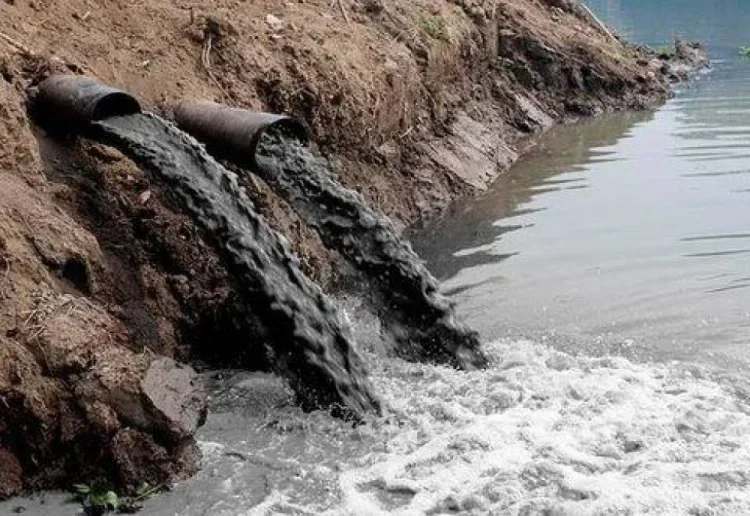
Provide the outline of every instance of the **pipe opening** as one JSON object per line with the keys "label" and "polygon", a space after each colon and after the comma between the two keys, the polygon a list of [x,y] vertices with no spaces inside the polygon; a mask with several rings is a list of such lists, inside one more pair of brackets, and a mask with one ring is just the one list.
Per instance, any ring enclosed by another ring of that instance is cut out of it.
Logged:
{"label": "pipe opening", "polygon": [[141,108],[137,100],[129,94],[122,92],[113,92],[102,97],[95,105],[92,111],[91,120],[102,120],[108,118],[119,116],[124,116],[139,113],[141,112]]}
{"label": "pipe opening", "polygon": [[281,136],[287,138],[294,139],[305,145],[309,144],[309,136],[306,130],[302,124],[296,120],[291,118],[282,118],[277,121],[272,123],[261,131],[256,141],[259,141],[260,137],[265,133],[271,136]]}
{"label": "pipe opening", "polygon": [[85,76],[69,75],[53,75],[40,83],[32,103],[32,112],[35,119],[48,129],[64,132],[69,131],[80,131],[93,122],[113,117],[136,114],[142,111],[137,99],[126,92],[98,82]]}

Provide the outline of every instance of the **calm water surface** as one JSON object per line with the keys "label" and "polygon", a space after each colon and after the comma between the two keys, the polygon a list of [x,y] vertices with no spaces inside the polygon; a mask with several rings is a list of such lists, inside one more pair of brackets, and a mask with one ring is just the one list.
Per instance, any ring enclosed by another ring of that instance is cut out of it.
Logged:
{"label": "calm water surface", "polygon": [[750,60],[740,59],[738,49],[750,23],[750,16],[738,1],[623,2],[601,0],[590,5],[634,39],[655,44],[679,35],[707,40],[715,69],[679,90],[676,97],[655,113],[627,113],[552,130],[539,145],[479,198],[466,200],[414,236],[415,246],[458,304],[461,313],[489,339],[507,335],[540,337],[568,350],[615,353],[646,358],[679,358],[727,363],[750,358],[750,98]]}

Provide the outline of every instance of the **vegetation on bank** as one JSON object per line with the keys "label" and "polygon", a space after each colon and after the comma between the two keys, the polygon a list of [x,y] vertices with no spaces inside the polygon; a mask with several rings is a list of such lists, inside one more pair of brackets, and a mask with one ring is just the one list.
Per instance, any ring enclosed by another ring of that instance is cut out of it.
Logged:
{"label": "vegetation on bank", "polygon": [[432,38],[438,40],[448,41],[448,32],[444,18],[438,15],[434,15],[432,16],[423,16],[420,20],[420,25],[423,31]]}
{"label": "vegetation on bank", "polygon": [[132,496],[125,496],[118,494],[111,482],[107,479],[99,478],[88,484],[74,484],[72,501],[82,504],[86,516],[100,516],[112,512],[120,514],[132,514],[140,511],[142,507],[141,502],[164,490],[164,486],[152,486],[146,482],[142,483],[134,492]]}
{"label": "vegetation on bank", "polygon": [[664,43],[664,44],[649,45],[649,48],[656,54],[660,56],[671,56],[675,53],[675,49],[674,45]]}

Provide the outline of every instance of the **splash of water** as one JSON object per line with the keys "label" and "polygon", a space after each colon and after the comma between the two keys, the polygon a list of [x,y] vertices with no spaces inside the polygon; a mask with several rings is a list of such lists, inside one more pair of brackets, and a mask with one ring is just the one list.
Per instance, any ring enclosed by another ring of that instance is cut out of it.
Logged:
{"label": "splash of water", "polygon": [[[616,357],[593,358],[573,356],[530,341],[501,341],[484,346],[490,363],[486,370],[466,371],[393,359],[374,359],[372,379],[388,407],[386,414],[355,430],[320,417],[299,431],[290,430],[304,424],[297,415],[271,414],[271,421],[287,430],[264,437],[273,446],[260,451],[256,445],[231,444],[240,450],[292,468],[270,478],[272,490],[262,502],[228,501],[225,494],[217,493],[225,509],[212,513],[259,515],[284,513],[341,515],[504,514],[606,515],[611,514],[750,514],[750,409],[747,384],[740,378],[717,378],[715,372],[701,366],[668,364],[638,364]],[[229,480],[239,494],[253,470],[246,466]],[[208,468],[223,461],[220,453],[209,459]]]}
{"label": "splash of water", "polygon": [[487,371],[464,373],[443,369],[394,364],[376,374],[375,382],[398,416],[402,430],[390,436],[385,451],[365,457],[339,477],[343,509],[333,513],[380,514],[470,513],[477,514],[747,514],[750,509],[750,407],[740,385],[714,381],[706,369],[696,366],[636,364],[622,358],[574,357],[531,342],[497,342],[488,347],[491,365]]}
{"label": "splash of water", "polygon": [[[197,477],[148,502],[145,513],[156,516],[241,516],[281,514],[375,515],[469,514],[480,515],[750,515],[750,392],[746,378],[725,376],[697,365],[637,364],[622,358],[593,358],[573,356],[530,341],[500,341],[484,346],[490,364],[485,370],[467,371],[378,357],[372,362],[372,380],[389,408],[384,415],[356,428],[321,413],[301,414],[294,408],[280,409],[272,403],[262,410],[243,413],[248,397],[278,392],[269,379],[243,376],[217,398],[224,398],[201,431],[203,468]],[[43,507],[24,514],[63,514]]]}
{"label": "splash of water", "polygon": [[192,138],[165,120],[149,113],[107,119],[93,124],[91,136],[118,148],[169,188],[177,196],[193,219],[213,242],[234,279],[247,307],[248,316],[255,315],[262,325],[272,365],[289,380],[302,406],[309,409],[331,405],[343,415],[359,417],[378,408],[380,404],[374,395],[361,358],[355,350],[348,327],[341,320],[334,306],[314,283],[304,276],[286,241],[263,222],[234,175],[218,163]]}
{"label": "splash of water", "polygon": [[315,156],[299,141],[274,132],[267,132],[262,137],[255,152],[259,173],[295,210],[310,226],[316,229],[326,246],[340,252],[348,261],[365,274],[367,279],[374,288],[368,295],[384,324],[397,339],[399,355],[410,360],[427,360],[466,368],[483,366],[486,362],[479,349],[478,335],[460,323],[449,300],[439,292],[439,285],[407,242],[399,236],[391,221],[373,210],[359,193],[345,188],[336,181],[327,161]]}

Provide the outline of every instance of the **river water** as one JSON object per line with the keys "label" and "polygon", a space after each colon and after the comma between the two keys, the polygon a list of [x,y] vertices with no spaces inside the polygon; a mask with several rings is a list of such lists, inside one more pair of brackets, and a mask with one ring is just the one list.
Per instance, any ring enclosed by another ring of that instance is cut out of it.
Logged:
{"label": "river water", "polygon": [[[213,388],[212,411],[200,435],[204,466],[195,478],[148,502],[142,514],[164,516],[298,514],[663,514],[710,515],[750,513],[750,387],[743,373],[747,360],[750,233],[750,64],[736,57],[750,14],[738,0],[599,1],[589,4],[631,38],[657,44],[679,33],[708,42],[716,67],[655,113],[624,114],[551,131],[538,147],[483,196],[464,202],[415,236],[416,245],[468,321],[483,334],[490,365],[482,371],[464,372],[367,354],[374,388],[383,398],[387,415],[354,428],[319,412],[307,416],[291,405],[288,392],[278,380],[261,374],[222,372],[207,376]],[[75,507],[60,505],[61,498],[45,494],[45,501],[14,501],[30,514],[75,514]],[[377,321],[354,320],[361,347],[376,350]]]}
{"label": "river water", "polygon": [[639,359],[685,359],[744,366],[750,357],[750,67],[750,60],[738,56],[750,15],[736,1],[591,2],[592,7],[619,26],[629,38],[657,45],[678,34],[707,41],[715,69],[692,83],[679,88],[676,98],[655,113],[627,113],[588,121],[576,126],[554,129],[483,196],[462,202],[414,236],[416,248],[458,303],[462,315],[489,340],[502,336],[542,338],[565,350],[592,353],[616,353]]}

